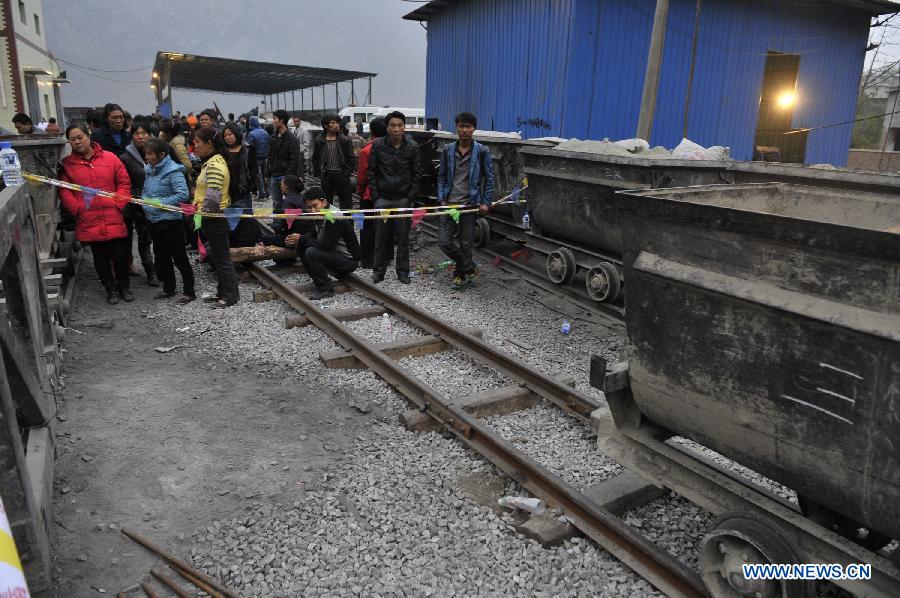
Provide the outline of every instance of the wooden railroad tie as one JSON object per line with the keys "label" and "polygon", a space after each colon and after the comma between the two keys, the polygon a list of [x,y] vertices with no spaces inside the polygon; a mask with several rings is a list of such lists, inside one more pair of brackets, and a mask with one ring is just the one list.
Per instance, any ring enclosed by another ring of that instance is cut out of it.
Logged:
{"label": "wooden railroad tie", "polygon": [[[368,318],[377,317],[390,312],[384,306],[378,305],[373,305],[369,306],[335,310],[329,310],[328,313],[339,321],[354,321]],[[297,327],[304,327],[311,324],[310,320],[304,315],[290,315],[285,318],[285,328],[289,329]]]}
{"label": "wooden railroad tie", "polygon": [[[441,352],[451,347],[448,343],[436,336],[428,335],[427,336],[409,337],[386,343],[375,343],[374,347],[393,359],[397,360],[411,356],[419,356]],[[320,359],[327,368],[340,369],[361,369],[367,367],[348,350],[339,350],[320,353]],[[481,338],[482,332],[475,328],[464,328],[463,332]]]}

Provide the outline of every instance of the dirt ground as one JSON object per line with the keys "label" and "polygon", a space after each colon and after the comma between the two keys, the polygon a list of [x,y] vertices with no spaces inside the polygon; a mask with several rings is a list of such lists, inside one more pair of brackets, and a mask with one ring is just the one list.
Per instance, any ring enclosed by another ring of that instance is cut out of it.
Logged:
{"label": "dirt ground", "polygon": [[131,278],[136,301],[108,306],[88,256],[82,269],[68,326],[82,333],[68,331],[65,398],[56,430],[57,452],[54,493],[54,578],[56,595],[62,598],[118,593],[146,579],[149,571],[159,560],[119,532],[123,527],[137,531],[187,560],[189,547],[185,540],[193,530],[235,515],[253,503],[288,504],[322,479],[323,470],[340,466],[345,440],[363,431],[379,413],[361,414],[326,394],[316,394],[293,380],[274,381],[254,375],[254,364],[237,364],[203,375],[202,356],[188,354],[183,348],[161,355],[154,348],[176,345],[169,325],[167,330],[142,315],[157,289],[149,288],[140,277]]}

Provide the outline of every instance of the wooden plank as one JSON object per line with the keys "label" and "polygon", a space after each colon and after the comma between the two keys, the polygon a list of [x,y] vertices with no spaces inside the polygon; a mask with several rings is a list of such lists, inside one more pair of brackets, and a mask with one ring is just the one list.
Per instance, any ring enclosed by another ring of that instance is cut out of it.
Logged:
{"label": "wooden plank", "polygon": [[[483,418],[498,415],[505,415],[530,408],[541,401],[541,397],[524,386],[518,385],[510,385],[503,387],[481,392],[473,395],[456,399],[453,404],[460,407],[477,418]],[[440,424],[426,413],[416,410],[410,410],[400,414],[401,423],[410,431],[440,431]],[[576,377],[569,375],[555,376],[558,381],[569,386],[574,386]]]}
{"label": "wooden plank", "polygon": [[267,246],[263,247],[251,247],[231,248],[230,251],[232,263],[248,263],[271,259],[296,259],[297,256],[295,251],[277,246]]}
{"label": "wooden plank", "polygon": [[[384,306],[378,305],[367,306],[337,310],[329,310],[328,313],[340,321],[354,321],[373,317],[377,317],[390,312]],[[290,329],[296,327],[303,327],[310,324],[309,319],[304,315],[291,315],[286,317],[285,322],[285,328]]]}
{"label": "wooden plank", "polygon": [[43,277],[45,288],[57,288],[61,286],[62,280],[62,274],[44,274]]}
{"label": "wooden plank", "polygon": [[[0,431],[0,489],[8,521],[26,576],[26,580],[33,595],[42,590],[49,588],[49,541],[48,530],[39,516],[40,511],[33,495],[34,486],[30,480],[25,453],[16,419],[14,403],[11,390],[8,384],[4,359],[0,357]],[[52,463],[51,459],[51,480],[52,476]]]}
{"label": "wooden plank", "polygon": [[[259,303],[271,301],[278,299],[277,293],[269,289],[254,292],[253,299],[255,303]],[[314,284],[310,283],[309,284],[299,285],[294,288],[299,292],[303,294],[309,295],[317,290]],[[335,294],[341,294],[350,292],[350,287],[341,282],[336,282],[333,287]]]}
{"label": "wooden plank", "polygon": [[626,470],[620,474],[588,489],[585,494],[599,504],[605,509],[620,517],[628,511],[639,507],[666,494],[669,490],[660,484],[652,483],[640,475],[630,470]]}
{"label": "wooden plank", "polygon": [[[373,346],[393,359],[399,360],[405,357],[426,355],[444,351],[451,346],[437,336],[428,335],[417,337],[410,337],[386,343],[378,343]],[[338,369],[362,369],[366,366],[354,356],[351,351],[343,350],[332,351],[320,353],[320,359],[327,368]],[[481,338],[481,331],[474,328],[465,328],[466,333]]]}

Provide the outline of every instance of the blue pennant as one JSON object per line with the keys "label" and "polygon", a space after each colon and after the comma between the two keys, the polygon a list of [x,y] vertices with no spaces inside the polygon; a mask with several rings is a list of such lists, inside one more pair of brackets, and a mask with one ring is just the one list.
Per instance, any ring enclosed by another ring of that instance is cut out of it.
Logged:
{"label": "blue pennant", "polygon": [[223,210],[226,215],[227,222],[231,231],[234,231],[238,225],[240,221],[241,216],[243,213],[243,208],[234,208],[230,207]]}

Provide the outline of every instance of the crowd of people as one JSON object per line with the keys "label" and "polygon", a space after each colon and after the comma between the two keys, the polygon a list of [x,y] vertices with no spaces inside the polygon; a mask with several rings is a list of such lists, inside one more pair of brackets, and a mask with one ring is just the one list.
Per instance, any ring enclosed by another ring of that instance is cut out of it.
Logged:
{"label": "crowd of people", "polygon": [[[133,117],[118,105],[110,102],[101,113],[87,113],[85,121],[71,124],[63,131],[72,152],[61,161],[59,179],[89,190],[59,189],[61,203],[76,219],[76,238],[91,247],[95,267],[110,304],[134,300],[129,277],[140,275],[133,260],[134,237],[147,285],[161,288],[155,297],[185,304],[197,299],[189,250],[197,249],[216,273],[217,292],[201,298],[216,308],[228,308],[239,300],[237,273],[230,248],[271,245],[294,249],[314,284],[313,300],[333,296],[333,281],[360,268],[371,268],[374,283],[383,282],[392,258],[398,282],[410,284],[409,238],[411,218],[381,218],[364,220],[358,235],[352,220],[344,218],[273,218],[271,226],[255,218],[231,218],[237,214],[253,214],[254,204],[270,198],[274,214],[353,209],[353,175],[360,209],[413,208],[423,172],[418,144],[405,132],[406,115],[395,111],[370,123],[370,140],[357,154],[341,117],[333,113],[321,119],[322,131],[313,142],[303,116],[276,110],[266,131],[258,116],[229,114],[227,120],[214,110],[162,118],[158,115]],[[494,175],[490,152],[473,139],[477,117],[465,112],[456,117],[457,141],[443,147],[436,188],[441,205],[464,205],[488,212],[493,199]],[[477,212],[439,216],[439,246],[455,263],[451,285],[459,291],[474,283],[478,270],[472,252]],[[33,134],[33,125],[16,116],[14,123],[21,134]],[[115,193],[114,198],[93,194],[90,189]],[[177,294],[176,268],[181,277],[182,292]],[[142,198],[149,204],[130,203],[129,197]],[[176,212],[164,206],[182,207]]]}

